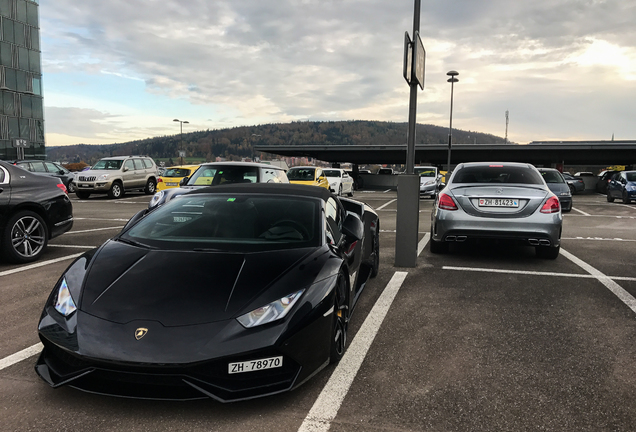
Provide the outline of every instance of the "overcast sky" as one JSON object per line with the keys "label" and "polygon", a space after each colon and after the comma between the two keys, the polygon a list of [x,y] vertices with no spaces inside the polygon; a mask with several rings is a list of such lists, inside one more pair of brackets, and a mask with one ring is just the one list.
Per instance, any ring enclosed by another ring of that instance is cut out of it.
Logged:
{"label": "overcast sky", "polygon": [[[179,124],[172,119],[189,120],[183,132],[248,125],[314,120],[371,120],[408,122],[409,88],[402,76],[404,31],[412,35],[414,0],[148,0],[57,0],[40,2],[46,142],[48,146],[84,143],[111,143],[179,133]],[[422,2],[421,35],[427,53],[425,87],[418,95],[418,123],[449,126],[450,88],[445,72],[455,69],[459,74],[454,93],[453,127],[505,136],[505,110],[510,112],[509,140],[520,143],[541,140],[606,140],[636,139],[636,1],[619,0],[426,0]]]}

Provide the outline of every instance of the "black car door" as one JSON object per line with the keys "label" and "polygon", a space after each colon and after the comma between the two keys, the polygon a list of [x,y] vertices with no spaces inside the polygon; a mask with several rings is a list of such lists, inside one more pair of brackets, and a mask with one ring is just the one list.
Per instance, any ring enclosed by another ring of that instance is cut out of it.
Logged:
{"label": "black car door", "polygon": [[8,170],[1,166],[0,167],[0,230],[2,230],[4,226],[6,215],[8,212],[11,194],[10,178]]}

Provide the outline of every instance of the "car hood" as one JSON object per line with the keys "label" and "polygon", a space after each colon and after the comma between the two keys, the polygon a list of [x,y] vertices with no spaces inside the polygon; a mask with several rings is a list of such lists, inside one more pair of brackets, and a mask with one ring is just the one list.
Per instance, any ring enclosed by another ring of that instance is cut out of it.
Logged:
{"label": "car hood", "polygon": [[120,170],[87,170],[89,171],[85,171],[77,173],[77,176],[89,177],[92,176],[99,176],[105,174],[120,174]]}
{"label": "car hood", "polygon": [[548,188],[559,197],[561,193],[568,193],[569,195],[569,188],[566,183],[547,183]]}
{"label": "car hood", "polygon": [[[109,240],[94,258],[86,276],[79,308],[89,314],[109,321],[124,324],[134,320],[158,321],[165,326],[175,326],[201,324],[229,319],[244,311],[246,307],[275,283],[299,265],[305,257],[317,248],[295,249],[246,254],[222,252],[164,251],[145,249]],[[290,292],[273,293],[272,301],[303,287],[312,276],[301,272],[293,275],[293,283],[284,287]]]}

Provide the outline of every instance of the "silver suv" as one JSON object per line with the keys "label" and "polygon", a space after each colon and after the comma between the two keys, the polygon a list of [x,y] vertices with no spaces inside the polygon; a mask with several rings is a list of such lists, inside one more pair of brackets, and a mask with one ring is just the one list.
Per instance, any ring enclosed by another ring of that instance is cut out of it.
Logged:
{"label": "silver suv", "polygon": [[150,157],[142,156],[121,156],[104,158],[97,162],[90,170],[79,173],[76,183],[76,196],[80,199],[86,199],[92,194],[107,194],[111,198],[121,198],[127,191],[140,190],[148,194],[154,194],[156,189],[157,175],[157,167],[155,163]]}

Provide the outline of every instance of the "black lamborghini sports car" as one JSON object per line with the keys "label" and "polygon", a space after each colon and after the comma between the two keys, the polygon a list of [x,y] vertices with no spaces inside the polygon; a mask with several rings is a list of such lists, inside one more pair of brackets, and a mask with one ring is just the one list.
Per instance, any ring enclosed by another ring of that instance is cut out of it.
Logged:
{"label": "black lamborghini sports car", "polygon": [[336,362],[344,355],[349,318],[367,280],[377,274],[379,262],[379,222],[377,214],[364,203],[337,197],[324,188],[294,185],[238,184],[200,189],[181,196],[152,211],[145,210],[134,216],[117,236],[75,260],[57,282],[45,306],[38,328],[44,348],[36,364],[36,372],[52,387],[67,385],[92,393],[148,399],[192,399],[210,397],[219,401],[234,401],[274,394],[297,387],[331,362]]}

